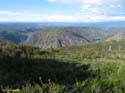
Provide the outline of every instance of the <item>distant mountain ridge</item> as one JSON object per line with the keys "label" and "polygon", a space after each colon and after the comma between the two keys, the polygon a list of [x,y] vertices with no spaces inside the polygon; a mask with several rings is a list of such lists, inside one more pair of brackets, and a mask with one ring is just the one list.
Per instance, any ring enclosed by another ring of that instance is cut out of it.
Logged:
{"label": "distant mountain ridge", "polygon": [[26,42],[28,44],[37,46],[45,48],[51,48],[51,47],[55,48],[59,48],[68,46],[72,46],[77,45],[75,46],[80,45],[87,44],[88,42],[88,40],[87,40],[83,37],[72,32],[67,32],[69,31],[63,32],[64,31],[60,32],[62,31],[58,32],[38,32],[32,33],[29,37]]}
{"label": "distant mountain ridge", "polygon": [[[113,36],[118,33],[116,32],[120,32],[124,33],[125,31],[125,27],[119,26],[114,26],[118,24],[114,22],[113,23],[114,27],[110,27],[111,23],[110,26],[107,21],[107,25],[109,26],[104,25],[106,24],[106,22],[104,23],[94,23],[90,24],[70,23],[65,24],[65,23],[44,23],[7,23],[9,24],[5,23],[4,24],[0,23],[0,43],[3,44],[3,42],[11,42],[17,44],[24,43],[22,44],[27,44],[40,47],[47,48],[53,47],[54,48],[58,48],[70,46],[75,46],[88,44],[98,42],[109,41],[113,39],[118,39],[119,41],[119,38],[115,38],[118,36]],[[121,23],[118,25],[123,24],[123,26],[125,22]],[[93,24],[95,25],[92,25]],[[90,26],[87,26],[88,25]]]}
{"label": "distant mountain ridge", "polygon": [[49,47],[57,48],[69,46],[73,46],[84,45],[86,44],[95,42],[100,40],[107,36],[108,34],[107,30],[101,29],[103,28],[98,28],[76,27],[60,27],[58,28],[49,28],[41,29],[41,31],[32,32],[28,34],[28,37],[25,43],[28,44],[37,46],[45,48],[51,48]]}
{"label": "distant mountain ridge", "polygon": [[0,28],[3,27],[8,27],[13,28],[11,27],[18,28],[23,28],[21,27],[25,28],[23,27],[27,28],[25,27],[30,28],[34,28],[49,27],[123,27],[124,29],[125,25],[125,21],[106,21],[102,22],[7,22],[9,23],[5,22],[1,23],[3,22],[0,23]]}

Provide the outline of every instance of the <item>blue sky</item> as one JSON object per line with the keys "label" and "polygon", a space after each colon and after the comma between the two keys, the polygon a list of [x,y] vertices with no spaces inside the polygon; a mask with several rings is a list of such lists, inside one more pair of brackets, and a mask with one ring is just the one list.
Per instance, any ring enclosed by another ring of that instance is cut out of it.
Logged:
{"label": "blue sky", "polygon": [[3,22],[94,22],[111,21],[125,21],[125,0],[1,0],[0,3],[0,21]]}

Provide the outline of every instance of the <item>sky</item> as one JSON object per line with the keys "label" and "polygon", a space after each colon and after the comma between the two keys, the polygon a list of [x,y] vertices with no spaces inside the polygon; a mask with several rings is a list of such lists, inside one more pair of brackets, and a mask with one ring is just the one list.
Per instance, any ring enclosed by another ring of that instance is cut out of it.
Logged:
{"label": "sky", "polygon": [[1,0],[0,3],[0,22],[96,22],[113,21],[125,21],[125,0]]}

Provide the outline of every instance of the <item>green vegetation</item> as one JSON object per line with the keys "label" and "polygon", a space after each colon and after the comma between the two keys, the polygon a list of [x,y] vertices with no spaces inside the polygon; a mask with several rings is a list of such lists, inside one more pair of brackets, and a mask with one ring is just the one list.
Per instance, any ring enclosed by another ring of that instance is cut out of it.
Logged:
{"label": "green vegetation", "polygon": [[79,46],[67,47],[59,49],[52,49],[54,48],[46,49],[41,49],[41,48],[24,45],[17,45],[9,44],[2,46],[0,46],[0,86],[1,90],[20,90],[21,93],[125,93],[125,62],[124,64],[125,58],[125,45],[124,41],[119,42],[113,41],[114,42],[106,43],[102,43],[92,44],[84,46]]}

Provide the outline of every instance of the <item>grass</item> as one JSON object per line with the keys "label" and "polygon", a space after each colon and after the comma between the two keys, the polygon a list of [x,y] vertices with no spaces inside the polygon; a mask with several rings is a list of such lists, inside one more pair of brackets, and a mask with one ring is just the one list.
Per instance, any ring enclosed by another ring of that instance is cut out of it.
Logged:
{"label": "grass", "polygon": [[[125,54],[124,41],[119,42],[101,43],[100,43],[83,46],[79,46],[67,47],[59,49],[55,49],[51,48],[46,50],[32,47],[28,46],[5,46],[0,49],[0,51],[2,51],[0,55],[0,60],[4,60],[5,61],[0,61],[1,66],[0,69],[0,75],[3,80],[7,81],[5,85],[12,83],[8,80],[13,79],[15,80],[12,87],[20,88],[21,89],[21,93],[125,93]],[[112,46],[110,52],[109,50],[109,46]],[[2,76],[2,73],[6,73],[5,76]],[[119,51],[119,46],[121,46],[121,48]],[[24,81],[22,85],[22,80],[26,80]],[[39,80],[40,76],[42,78]],[[3,86],[4,84],[6,82],[3,82]],[[23,72],[23,77],[22,75]],[[27,82],[30,81],[32,82]],[[19,87],[16,86],[18,85]]]}

